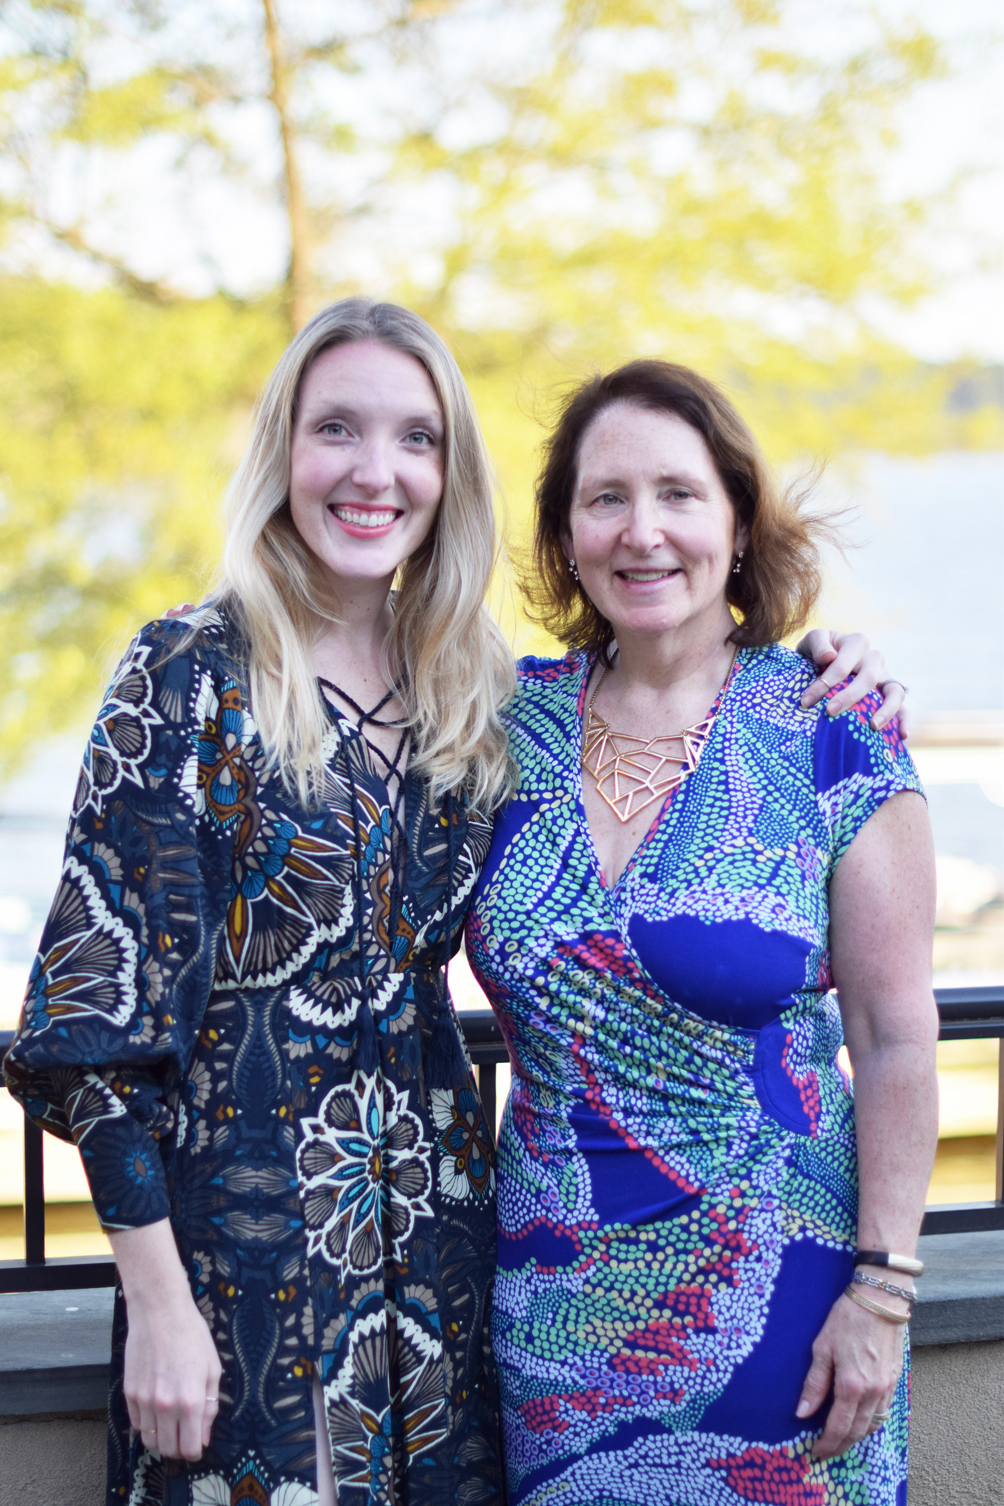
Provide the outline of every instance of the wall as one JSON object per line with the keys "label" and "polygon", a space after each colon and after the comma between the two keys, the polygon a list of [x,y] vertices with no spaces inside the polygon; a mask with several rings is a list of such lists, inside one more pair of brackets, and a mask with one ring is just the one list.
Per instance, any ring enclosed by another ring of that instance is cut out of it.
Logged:
{"label": "wall", "polygon": [[0,1506],[105,1506],[106,1426],[102,1412],[42,1414],[25,1418],[0,1417]]}
{"label": "wall", "polygon": [[[1004,1506],[1004,1341],[924,1347],[915,1350],[909,1506]],[[105,1425],[103,1413],[89,1412],[0,1419],[0,1506],[103,1506],[105,1483]]]}
{"label": "wall", "polygon": [[938,1345],[916,1349],[913,1358],[913,1406],[909,1506],[1004,1506],[1004,1341],[969,1344]]}

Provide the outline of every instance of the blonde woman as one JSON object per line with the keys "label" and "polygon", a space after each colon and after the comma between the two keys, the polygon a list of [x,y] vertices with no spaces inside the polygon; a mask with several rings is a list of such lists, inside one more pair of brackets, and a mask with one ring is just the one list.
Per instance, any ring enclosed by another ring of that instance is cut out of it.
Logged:
{"label": "blonde woman", "polygon": [[[121,1275],[114,1342],[108,1502],[280,1506],[487,1504],[502,1500],[498,1422],[487,1325],[495,1262],[494,1151],[443,983],[490,836],[490,816],[513,782],[501,714],[516,687],[512,660],[483,603],[496,549],[488,466],[470,399],[453,359],[433,331],[408,310],[349,299],[322,312],[294,339],[267,386],[231,497],[223,582],[211,606],[145,627],[127,652],[99,714],[83,765],[61,880],[6,1071],[11,1089],[40,1124],[79,1145]],[[866,654],[860,637],[835,650],[825,633],[812,645],[834,684]],[[870,655],[845,699],[872,688],[882,660]]]}
{"label": "blonde woman", "polygon": [[108,1501],[191,1503],[493,1503],[501,1500],[497,1416],[486,1327],[495,1249],[493,1149],[443,981],[490,834],[488,814],[508,788],[508,752],[499,714],[515,687],[511,656],[482,603],[496,552],[488,468],[470,398],[447,348],[415,314],[352,299],[325,310],[292,343],[269,381],[231,498],[223,585],[213,607],[141,630],[120,665],[85,753],[62,875],[7,1070],[14,1093],[43,1126],[78,1143],[119,1266]]}

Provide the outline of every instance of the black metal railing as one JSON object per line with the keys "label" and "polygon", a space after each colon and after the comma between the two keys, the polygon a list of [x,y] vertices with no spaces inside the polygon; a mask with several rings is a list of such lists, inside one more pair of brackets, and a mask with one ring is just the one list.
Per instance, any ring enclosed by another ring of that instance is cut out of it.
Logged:
{"label": "black metal railing", "polygon": [[986,1202],[928,1206],[923,1222],[921,1234],[973,1232],[1004,1228],[1004,988],[998,987],[936,989],[940,1021],[939,1040],[998,1039],[998,1094],[995,1151],[995,1200]]}
{"label": "black metal railing", "polygon": [[[927,1207],[921,1233],[972,1232],[1004,1228],[1004,988],[943,989],[936,992],[941,1023],[940,1040],[995,1038],[1002,1042],[999,1055],[999,1086],[996,1137],[996,1183],[994,1201]],[[26,1118],[24,1140],[24,1259],[0,1262],[0,1293],[82,1289],[114,1285],[115,1263],[107,1256],[46,1259],[45,1250],[45,1218],[43,1133]],[[497,1115],[496,1070],[509,1059],[498,1023],[491,1010],[462,1011],[458,1015],[478,1077],[479,1087],[488,1122],[494,1126]],[[0,1032],[0,1057],[13,1040],[13,1032]]]}

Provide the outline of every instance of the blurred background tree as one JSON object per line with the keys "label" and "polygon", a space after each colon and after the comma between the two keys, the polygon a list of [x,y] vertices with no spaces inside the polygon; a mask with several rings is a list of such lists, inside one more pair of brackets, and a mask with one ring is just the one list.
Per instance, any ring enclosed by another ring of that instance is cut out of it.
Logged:
{"label": "blurred background tree", "polygon": [[[140,621],[205,587],[218,552],[217,502],[244,438],[255,393],[288,338],[321,303],[354,290],[399,298],[424,313],[456,350],[479,404],[518,534],[549,394],[593,367],[653,353],[694,364],[729,387],[782,462],[861,448],[912,454],[999,442],[999,409],[965,367],[924,364],[882,334],[881,309],[912,304],[932,287],[917,234],[945,205],[891,194],[884,176],[900,105],[945,66],[934,39],[916,26],[889,28],[862,4],[834,8],[825,49],[801,6],[777,0],[287,0],[5,0],[0,5],[0,628],[8,650],[0,670],[0,757],[14,763],[35,738],[79,721],[113,655]],[[953,407],[946,398],[968,379],[977,399]]]}

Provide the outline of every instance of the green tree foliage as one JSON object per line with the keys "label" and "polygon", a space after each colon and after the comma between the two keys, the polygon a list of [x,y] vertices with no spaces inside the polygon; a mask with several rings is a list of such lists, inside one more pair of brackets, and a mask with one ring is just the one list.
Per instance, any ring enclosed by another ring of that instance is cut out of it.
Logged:
{"label": "green tree foliage", "polygon": [[286,342],[279,306],[238,307],[221,297],[157,305],[113,289],[88,292],[64,283],[13,277],[0,283],[0,625],[5,651],[0,662],[3,751],[15,757],[39,731],[54,733],[92,710],[96,681],[139,624],[203,587],[219,553],[218,503],[229,462],[240,453],[255,393]]}
{"label": "green tree foliage", "polygon": [[[52,733],[76,718],[129,630],[170,601],[199,592],[217,552],[216,506],[257,389],[288,336],[327,298],[358,288],[410,301],[450,340],[471,380],[519,532],[549,396],[591,368],[654,352],[693,364],[726,384],[784,462],[863,447],[908,452],[995,442],[999,413],[989,402],[954,410],[947,399],[965,371],[926,368],[876,335],[870,315],[886,301],[909,305],[929,284],[913,246],[929,205],[889,199],[881,175],[899,104],[942,66],[934,42],[920,30],[884,30],[862,3],[845,7],[846,35],[817,57],[803,6],[754,0],[348,0],[0,0],[0,384],[0,623],[9,652],[0,675],[0,755],[14,759],[39,721]],[[272,245],[246,268],[215,232],[230,214],[242,217],[240,239]]]}

